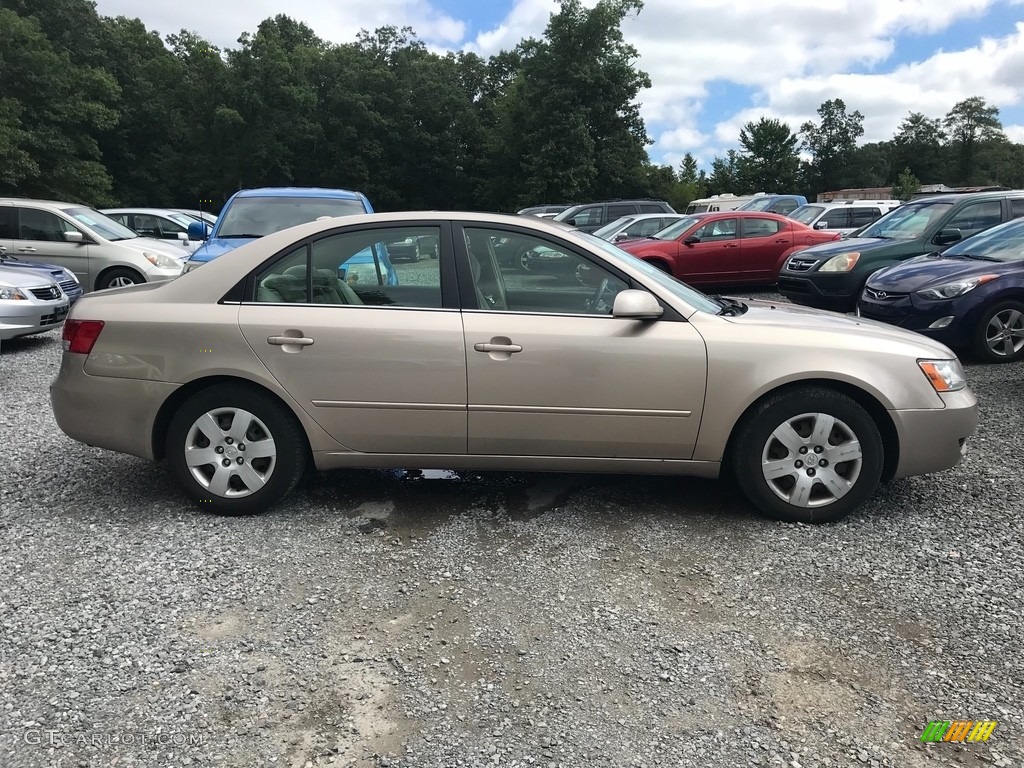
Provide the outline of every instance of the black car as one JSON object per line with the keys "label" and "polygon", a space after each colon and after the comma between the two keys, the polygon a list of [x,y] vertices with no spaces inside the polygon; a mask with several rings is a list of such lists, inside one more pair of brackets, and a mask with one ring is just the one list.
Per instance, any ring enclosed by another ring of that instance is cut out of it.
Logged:
{"label": "black car", "polygon": [[844,312],[852,312],[870,275],[885,267],[940,249],[1001,223],[1024,215],[1024,190],[943,195],[913,200],[893,210],[847,239],[814,246],[795,253],[788,259],[779,274],[778,287],[782,294],[795,303],[823,309]]}
{"label": "black car", "polygon": [[914,258],[875,273],[869,278],[858,304],[859,313],[865,317],[886,322],[927,335],[957,350],[968,350],[986,362],[1010,362],[1024,358],[1024,220],[1016,220],[993,228],[965,240],[944,251]]}
{"label": "black car", "polygon": [[591,232],[616,219],[640,213],[677,213],[666,201],[645,199],[635,200],[615,200],[576,205],[556,215],[553,220],[567,224],[584,231]]}

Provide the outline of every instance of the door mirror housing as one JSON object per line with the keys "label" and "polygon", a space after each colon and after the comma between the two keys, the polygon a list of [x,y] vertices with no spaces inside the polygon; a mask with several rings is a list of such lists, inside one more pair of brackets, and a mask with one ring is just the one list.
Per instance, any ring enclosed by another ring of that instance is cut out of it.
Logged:
{"label": "door mirror housing", "polygon": [[188,242],[189,240],[188,234],[185,232],[178,232],[176,235],[177,240],[184,242]]}
{"label": "door mirror housing", "polygon": [[187,239],[192,240],[199,241],[207,239],[207,226],[204,222],[195,221],[190,223],[187,230]]}
{"label": "door mirror housing", "polygon": [[73,243],[82,243],[84,240],[84,235],[79,231],[66,231],[63,233],[63,237],[66,242]]}
{"label": "door mirror housing", "polygon": [[827,229],[828,224],[824,221],[818,221],[814,223],[813,228],[817,230],[823,230]]}
{"label": "door mirror housing", "polygon": [[613,306],[612,315],[615,317],[637,319],[656,319],[662,316],[664,310],[654,295],[646,291],[633,289],[628,289],[620,292],[616,295]]}
{"label": "door mirror housing", "polygon": [[700,238],[695,235],[691,235],[684,240],[684,244],[688,245],[692,245],[701,242]]}
{"label": "door mirror housing", "polygon": [[933,238],[933,242],[937,245],[948,245],[959,241],[963,238],[961,230],[957,228],[944,228]]}

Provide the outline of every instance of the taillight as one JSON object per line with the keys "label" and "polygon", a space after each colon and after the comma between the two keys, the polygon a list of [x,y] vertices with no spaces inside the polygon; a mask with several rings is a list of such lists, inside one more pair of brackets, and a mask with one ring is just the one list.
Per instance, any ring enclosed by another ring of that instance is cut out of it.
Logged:
{"label": "taillight", "polygon": [[62,338],[65,343],[65,349],[71,353],[90,354],[104,326],[104,322],[96,320],[69,320],[65,321]]}

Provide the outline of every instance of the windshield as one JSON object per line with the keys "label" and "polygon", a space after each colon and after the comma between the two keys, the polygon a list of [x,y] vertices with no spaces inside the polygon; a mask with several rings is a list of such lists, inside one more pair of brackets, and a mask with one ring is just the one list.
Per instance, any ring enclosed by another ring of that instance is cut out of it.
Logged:
{"label": "windshield", "polygon": [[573,218],[584,206],[580,205],[581,206],[574,206],[559,213],[553,217],[554,221],[564,222]]}
{"label": "windshield", "polygon": [[905,204],[883,216],[860,232],[859,237],[873,237],[889,239],[910,240],[919,238],[932,223],[946,214],[952,206],[952,202],[933,202],[916,204],[911,203]]}
{"label": "windshield", "polygon": [[193,217],[185,214],[174,212],[168,214],[169,218],[187,228],[191,223],[203,220],[198,217]]}
{"label": "windshield", "polygon": [[292,197],[252,197],[235,199],[219,218],[220,224],[217,236],[221,238],[242,237],[260,237],[302,224],[314,221],[322,217],[339,217],[366,213],[361,200],[328,198]]}
{"label": "windshield", "polygon": [[746,211],[765,211],[775,202],[777,198],[769,196],[754,199],[740,206],[737,210]]}
{"label": "windshield", "polygon": [[706,203],[692,203],[687,206],[685,213],[688,214],[708,212],[710,204]]}
{"label": "windshield", "polygon": [[599,238],[590,233],[580,233],[580,235],[601,249],[615,260],[627,262],[632,266],[642,271],[646,277],[696,309],[713,314],[719,314],[721,306],[702,293],[650,264],[624,251],[608,241]]}
{"label": "windshield", "polygon": [[596,236],[602,238],[616,233],[619,229],[623,228],[633,221],[633,217],[621,217],[601,227],[592,233]]}
{"label": "windshield", "polygon": [[823,206],[807,205],[799,207],[789,214],[788,217],[807,225],[810,225],[814,219],[820,215],[825,210]]}
{"label": "windshield", "polygon": [[98,236],[109,241],[118,241],[139,238],[139,234],[94,209],[82,207],[65,209],[65,213],[87,227]]}
{"label": "windshield", "polygon": [[693,225],[700,221],[701,217],[695,216],[689,216],[678,220],[661,230],[650,236],[660,240],[674,240]]}
{"label": "windshield", "polygon": [[942,256],[967,256],[1005,262],[1024,261],[1024,220],[1018,219],[992,228],[968,238],[945,250]]}

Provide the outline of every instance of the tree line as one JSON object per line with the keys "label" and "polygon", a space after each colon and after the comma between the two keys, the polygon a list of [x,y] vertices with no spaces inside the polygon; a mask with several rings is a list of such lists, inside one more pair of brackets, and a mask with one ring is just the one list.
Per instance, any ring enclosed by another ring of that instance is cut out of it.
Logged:
{"label": "tree line", "polygon": [[512,211],[530,204],[636,196],[666,199],[681,208],[692,198],[720,192],[801,191],[808,195],[842,187],[921,182],[1024,184],[1024,148],[1005,139],[996,110],[978,97],[959,103],[942,119],[911,113],[891,141],[858,146],[864,118],[837,99],[823,103],[817,121],[793,129],[767,117],[743,127],[739,148],[713,160],[709,174],[688,154],[677,169],[650,162],[638,95],[651,84],[621,32],[622,21],[642,10],[642,0],[601,0],[589,9],[579,0],[561,0],[542,37],[523,40],[513,49],[485,58],[470,52],[433,53],[408,28],[382,27],[345,44],[328,44],[306,25],[282,14],[263,21],[254,33],[242,33],[236,48],[222,50],[186,29],[163,38],[136,19],[100,16],[92,0],[0,0],[0,194],[61,199],[98,205],[217,207],[238,188],[278,185],[345,187],[365,192],[378,210],[453,209]]}

